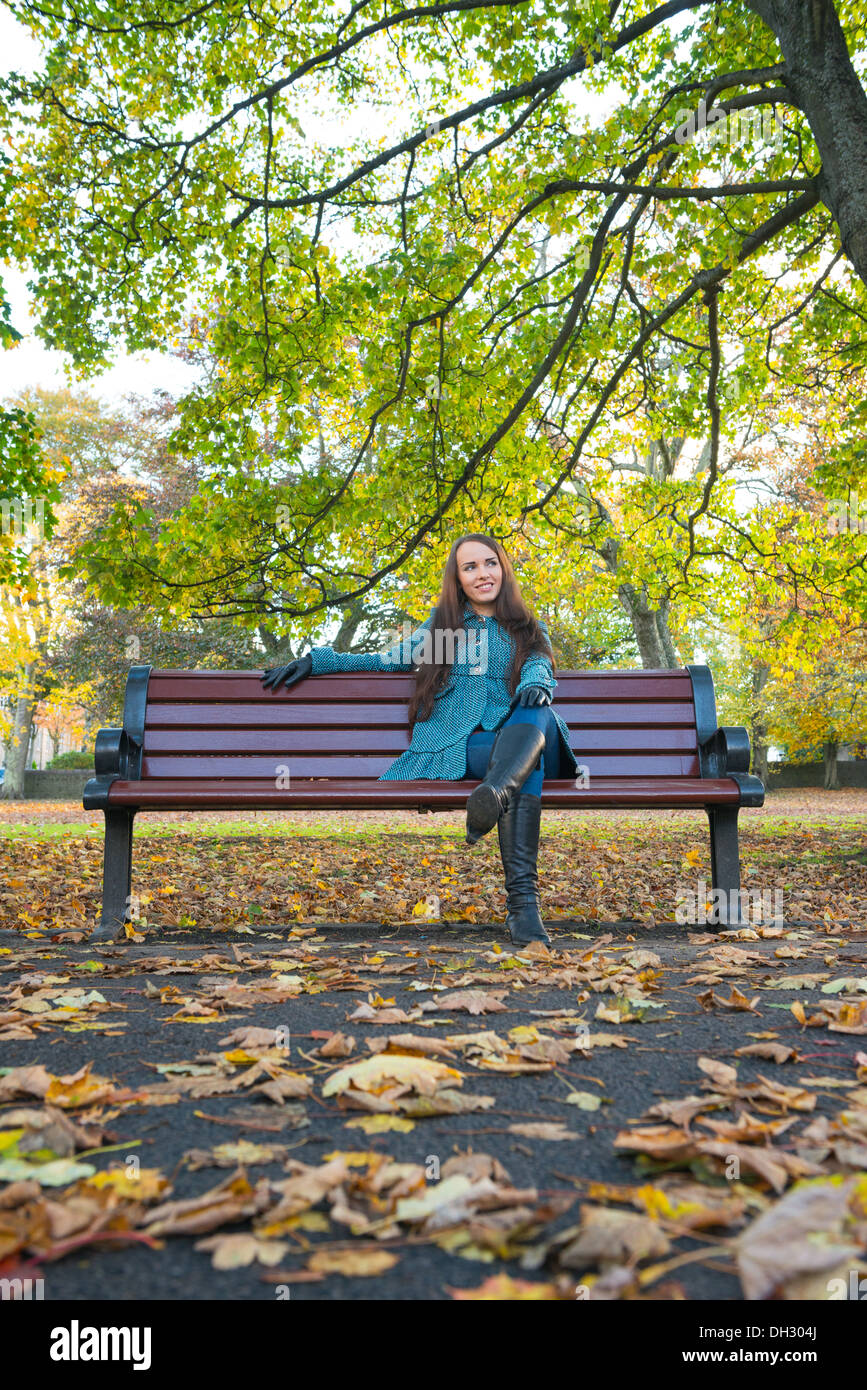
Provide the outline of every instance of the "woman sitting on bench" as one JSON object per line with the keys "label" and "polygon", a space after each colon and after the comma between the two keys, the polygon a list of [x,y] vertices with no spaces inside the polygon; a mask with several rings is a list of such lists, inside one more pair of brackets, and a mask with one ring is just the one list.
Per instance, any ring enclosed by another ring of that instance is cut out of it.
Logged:
{"label": "woman sitting on bench", "polygon": [[328,645],[263,675],[265,687],[290,686],[307,676],[361,670],[416,670],[416,685],[408,710],[412,736],[408,749],[382,774],[379,780],[482,778],[467,800],[466,842],[472,844],[497,825],[507,893],[507,925],[514,943],[550,942],[539,912],[537,863],[543,778],[575,777],[578,771],[566,724],[550,705],[555,684],[553,661],[546,624],[534,617],[521,595],[510,560],[498,541],[485,535],[469,534],[455,540],[446,563],[437,605],[409,640],[384,653],[336,653]]}

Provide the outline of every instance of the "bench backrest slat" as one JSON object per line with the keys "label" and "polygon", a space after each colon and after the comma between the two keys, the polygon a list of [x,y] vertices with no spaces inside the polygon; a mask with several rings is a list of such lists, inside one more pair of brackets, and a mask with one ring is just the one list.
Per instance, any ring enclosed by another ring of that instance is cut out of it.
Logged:
{"label": "bench backrest slat", "polygon": [[[316,677],[276,692],[264,689],[257,671],[169,671],[153,669],[148,680],[141,778],[274,780],[287,763],[294,778],[376,779],[410,743],[407,707],[414,688],[413,674],[369,672]],[[692,682],[687,671],[638,671],[558,672],[554,704],[569,727],[575,757],[595,776],[673,778],[700,776]]]}
{"label": "bench backrest slat", "polygon": [[[277,692],[265,689],[255,672],[193,671],[161,671],[154,668],[149,676],[148,701],[235,700],[251,703],[307,700],[312,685],[316,686],[316,701],[336,697],[340,702],[387,698],[408,703],[414,688],[414,676],[405,673],[365,672],[316,676]],[[691,683],[687,672],[615,671],[611,672],[565,672],[557,675],[556,700],[574,698],[634,701],[641,691],[652,691],[653,697],[660,700],[692,700]]]}
{"label": "bench backrest slat", "polygon": [[[278,754],[321,754],[330,756],[342,753],[383,753],[395,758],[408,747],[409,737],[407,729],[396,726],[392,728],[368,727],[328,729],[326,749],[322,732],[312,728],[192,728],[154,729],[147,732],[146,743],[147,755],[185,754],[189,755],[273,753]],[[646,728],[609,728],[602,729],[582,729],[581,748],[597,754],[647,751],[648,741]],[[687,728],[662,728],[657,731],[654,754],[694,754],[695,736]]]}
{"label": "bench backrest slat", "polygon": [[[360,728],[407,728],[408,699],[360,703],[328,701],[318,704],[308,698],[305,703],[245,704],[237,701],[224,704],[197,702],[148,704],[146,730],[170,728],[302,728],[321,729],[345,727]],[[620,702],[614,710],[611,703],[580,702],[561,699],[558,690],[553,703],[569,727],[653,727],[657,729],[681,727],[695,732],[695,715],[692,702],[674,701],[664,703]]]}
{"label": "bench backrest slat", "polygon": [[[317,752],[314,756],[294,755],[289,759],[278,755],[234,757],[144,757],[143,777],[180,778],[205,777],[209,779],[260,778],[273,781],[280,774],[278,769],[284,765],[292,776],[304,777],[377,778],[394,761],[391,756],[337,754],[329,757]],[[622,776],[695,777],[700,776],[697,756],[630,754],[620,757],[608,755],[578,758],[597,776],[614,777]]]}

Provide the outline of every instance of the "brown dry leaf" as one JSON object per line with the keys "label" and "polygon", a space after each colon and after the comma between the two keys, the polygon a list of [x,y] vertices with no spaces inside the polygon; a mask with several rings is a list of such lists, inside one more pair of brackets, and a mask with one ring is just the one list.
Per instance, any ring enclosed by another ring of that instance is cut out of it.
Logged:
{"label": "brown dry leaf", "polygon": [[495,1098],[490,1096],[465,1094],[448,1089],[444,1089],[431,1096],[408,1096],[397,1101],[400,1110],[407,1115],[416,1118],[445,1114],[461,1114],[487,1110],[495,1104]]}
{"label": "brown dry leaf", "polygon": [[[8,1201],[14,1190],[15,1205],[0,1209],[0,1263],[4,1261],[27,1250],[36,1253],[51,1247],[52,1239],[45,1202],[40,1202],[41,1190],[39,1184],[31,1180],[13,1183],[2,1196]],[[25,1191],[36,1187],[36,1192],[25,1197]]]}
{"label": "brown dry leaf", "polygon": [[228,1270],[249,1266],[256,1261],[268,1267],[277,1265],[288,1249],[287,1243],[276,1241],[268,1241],[250,1233],[238,1233],[217,1235],[195,1243],[194,1249],[213,1252],[212,1265],[215,1269]]}
{"label": "brown dry leaf", "polygon": [[80,1125],[64,1112],[46,1104],[41,1110],[23,1108],[3,1112],[2,1123],[4,1128],[23,1128],[28,1131],[18,1142],[18,1154],[45,1148],[50,1149],[60,1157],[70,1157],[80,1150],[100,1147],[106,1138],[106,1131],[99,1125]]}
{"label": "brown dry leaf", "polygon": [[355,1037],[351,1035],[346,1035],[338,1031],[322,1044],[318,1050],[320,1057],[346,1057],[352,1055],[355,1049]]}
{"label": "brown dry leaf", "polygon": [[700,1139],[697,1146],[699,1153],[718,1157],[728,1165],[734,1158],[740,1166],[756,1173],[770,1184],[778,1194],[783,1191],[791,1178],[798,1178],[819,1174],[822,1170],[817,1166],[786,1152],[759,1146],[742,1145],[731,1140],[715,1141]]}
{"label": "brown dry leaf", "polygon": [[0,1077],[0,1102],[10,1101],[20,1096],[35,1096],[41,1098],[45,1096],[54,1078],[43,1065],[14,1067],[5,1075]]}
{"label": "brown dry leaf", "polygon": [[826,1015],[823,1013],[814,1014],[808,1018],[803,1005],[800,1001],[795,1001],[790,1005],[790,1010],[799,1023],[805,1027],[812,1027],[825,1026],[828,1020]]}
{"label": "brown dry leaf", "polygon": [[829,1024],[829,1031],[833,1031],[857,1035],[867,1035],[867,1000],[862,1000],[855,1003],[849,1003],[841,1001],[831,1001],[832,1009],[826,1001],[822,1005],[823,1011],[831,1015],[832,1020]]}
{"label": "brown dry leaf", "polygon": [[277,1029],[252,1026],[241,1026],[225,1037],[219,1040],[219,1047],[233,1047],[244,1048],[252,1046],[275,1047],[277,1040]]}
{"label": "brown dry leaf", "polygon": [[112,1099],[116,1093],[115,1085],[107,1078],[89,1075],[92,1063],[87,1063],[75,1073],[64,1077],[56,1076],[52,1078],[45,1095],[46,1101],[62,1108],[74,1108]]}
{"label": "brown dry leaf", "polygon": [[583,1051],[597,1047],[609,1047],[626,1048],[630,1042],[636,1041],[631,1037],[621,1033],[597,1032],[580,1036],[571,1043],[572,1050]]}
{"label": "brown dry leaf", "polygon": [[12,1182],[0,1190],[0,1210],[10,1210],[25,1203],[42,1197],[42,1189],[40,1184],[31,1178]]}
{"label": "brown dry leaf", "polygon": [[571,1130],[561,1122],[529,1122],[508,1125],[508,1132],[531,1138],[547,1140],[577,1140],[583,1136]]}
{"label": "brown dry leaf", "polygon": [[282,1105],[285,1100],[303,1098],[311,1094],[313,1087],[311,1078],[299,1073],[283,1073],[267,1082],[256,1087],[253,1094],[265,1096],[276,1103]]}
{"label": "brown dry leaf", "polygon": [[862,1252],[860,1245],[849,1237],[845,1229],[849,1199],[857,1180],[853,1178],[841,1184],[829,1182],[811,1184],[794,1189],[755,1220],[733,1243],[745,1298],[749,1300],[769,1299],[788,1283],[799,1276],[834,1270],[840,1265],[857,1259]]}
{"label": "brown dry leaf", "polygon": [[798,1121],[797,1117],[773,1121],[763,1121],[743,1110],[734,1121],[705,1117],[698,1121],[702,1126],[711,1128],[719,1138],[736,1140],[742,1142],[766,1142],[771,1138],[783,1133]]}
{"label": "brown dry leaf", "polygon": [[447,1035],[444,1041],[451,1047],[456,1047],[464,1051],[467,1058],[472,1058],[480,1054],[484,1055],[505,1056],[512,1051],[512,1045],[492,1030],[488,1030],[469,1034]]}
{"label": "brown dry leaf", "polygon": [[216,1146],[211,1150],[192,1149],[185,1152],[183,1158],[191,1172],[207,1167],[225,1167],[252,1166],[258,1164],[268,1164],[281,1161],[286,1157],[288,1150],[286,1146],[254,1143],[249,1140],[243,1138]]}
{"label": "brown dry leaf", "polygon": [[506,1011],[507,1007],[501,1000],[508,994],[508,990],[482,990],[478,989],[457,991],[440,994],[430,1003],[436,1010],[459,1011],[466,1011],[472,1015],[476,1015],[499,1011]]}
{"label": "brown dry leaf", "polygon": [[529,1061],[536,1062],[544,1062],[553,1065],[564,1065],[569,1062],[572,1049],[560,1039],[545,1037],[535,1042],[519,1045],[517,1050],[520,1056]]}
{"label": "brown dry leaf", "polygon": [[373,1038],[365,1040],[365,1044],[371,1053],[390,1052],[408,1054],[429,1054],[447,1056],[453,1058],[456,1054],[450,1040],[407,1033],[390,1035],[385,1038]]}
{"label": "brown dry leaf", "polygon": [[353,1012],[347,1015],[347,1021],[365,1021],[385,1025],[410,1022],[421,1015],[420,1009],[411,1015],[400,1008],[374,1008],[369,1003],[361,1002]]}
{"label": "brown dry leaf", "polygon": [[734,1067],[707,1057],[699,1057],[697,1066],[711,1078],[715,1085],[728,1089],[737,1083],[737,1071]]}
{"label": "brown dry leaf", "polygon": [[798,1054],[795,1048],[776,1042],[759,1042],[735,1049],[734,1056],[756,1056],[774,1061],[779,1064],[797,1059]]}
{"label": "brown dry leaf", "polygon": [[417,1195],[410,1195],[397,1201],[394,1214],[397,1221],[420,1225],[423,1232],[429,1233],[466,1220],[479,1210],[495,1210],[523,1205],[528,1201],[535,1201],[538,1195],[535,1189],[519,1190],[502,1187],[487,1177],[472,1178],[461,1172],[454,1172],[435,1184],[428,1185]]}
{"label": "brown dry leaf", "polygon": [[489,1178],[501,1183],[509,1183],[509,1174],[497,1158],[485,1153],[470,1152],[455,1156],[442,1164],[441,1177],[448,1177],[459,1172],[472,1179]]}
{"label": "brown dry leaf", "polygon": [[737,989],[736,985],[730,984],[730,994],[728,999],[717,998],[717,1004],[725,1008],[741,1011],[759,1012],[756,1006],[759,1002],[760,996],[756,996],[751,1000]]}
{"label": "brown dry leaf", "polygon": [[[634,1205],[654,1218],[669,1220],[687,1230],[730,1226],[742,1218],[746,1210],[747,1203],[745,1198],[730,1192],[724,1192],[673,1174],[661,1177],[656,1185],[649,1183],[634,1190],[631,1199]],[[600,1196],[591,1188],[588,1195],[592,1197]]]}
{"label": "brown dry leaf", "polygon": [[585,1269],[595,1264],[606,1266],[633,1263],[648,1257],[659,1258],[667,1254],[671,1247],[670,1242],[657,1223],[648,1217],[629,1212],[621,1212],[605,1207],[586,1206],[581,1206],[581,1229],[579,1237],[560,1251],[559,1262],[567,1268]]}
{"label": "brown dry leaf", "polygon": [[670,1120],[674,1125],[682,1127],[688,1126],[695,1116],[706,1110],[719,1108],[719,1102],[707,1097],[687,1096],[679,1100],[669,1100],[658,1102],[652,1106],[645,1112],[648,1117]]}
{"label": "brown dry leaf", "polygon": [[289,1160],[288,1166],[292,1173],[291,1177],[270,1184],[271,1188],[281,1196],[278,1204],[266,1211],[257,1224],[263,1234],[280,1234],[273,1228],[282,1221],[318,1204],[327,1194],[347,1180],[350,1170],[344,1156],[339,1156],[321,1165],[307,1165],[297,1160]]}
{"label": "brown dry leaf", "polygon": [[[817,1099],[814,1093],[802,1087],[786,1085],[759,1074],[758,1082],[741,1085],[737,1090],[737,1095],[743,1099],[750,1099],[756,1109],[769,1113],[787,1113],[791,1109],[802,1111],[810,1111],[815,1108]],[[771,1105],[771,1112],[767,1111],[763,1101]]]}
{"label": "brown dry leaf", "polygon": [[617,1134],[613,1142],[614,1148],[633,1152],[644,1153],[654,1158],[670,1161],[677,1161],[694,1157],[697,1151],[697,1137],[682,1129],[666,1125],[639,1128],[631,1131],[622,1131]]}
{"label": "brown dry leaf", "polygon": [[242,1168],[218,1186],[194,1198],[165,1203],[149,1212],[143,1220],[149,1235],[200,1234],[260,1213],[267,1207],[270,1199],[268,1181],[262,1177],[254,1189],[250,1184]]}
{"label": "brown dry leaf", "polygon": [[399,1256],[391,1252],[380,1249],[347,1249],[345,1250],[326,1250],[316,1252],[309,1257],[307,1268],[321,1274],[340,1274],[346,1277],[367,1277],[379,1275],[394,1267],[399,1261]]}
{"label": "brown dry leaf", "polygon": [[340,1069],[323,1084],[322,1093],[324,1098],[345,1092],[350,1088],[377,1093],[382,1092],[389,1081],[412,1087],[419,1095],[430,1096],[442,1085],[463,1085],[463,1075],[456,1070],[429,1058],[399,1054],[380,1053]]}
{"label": "brown dry leaf", "polygon": [[[81,1181],[63,1192],[62,1196],[45,1200],[42,1207],[49,1224],[51,1243],[65,1240],[71,1236],[93,1235],[102,1230],[128,1230],[141,1224],[145,1210],[142,1204],[123,1198],[111,1187],[96,1188],[87,1181]],[[34,1245],[37,1254],[44,1252]],[[50,1248],[47,1243],[44,1253]]]}

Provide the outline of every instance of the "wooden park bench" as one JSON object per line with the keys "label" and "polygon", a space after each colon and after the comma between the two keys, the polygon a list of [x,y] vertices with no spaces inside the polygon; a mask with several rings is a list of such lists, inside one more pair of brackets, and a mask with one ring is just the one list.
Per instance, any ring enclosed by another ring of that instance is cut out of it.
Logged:
{"label": "wooden park bench", "polygon": [[[85,786],[84,807],[105,813],[104,879],[101,921],[91,940],[113,939],[129,918],[133,819],[138,812],[162,810],[337,809],[416,809],[420,812],[463,809],[476,780],[379,781],[375,780],[410,743],[407,710],[415,679],[412,673],[370,672],[309,677],[289,689],[266,690],[257,671],[174,671],[132,666],[126,687],[123,727],[100,730],[95,744],[95,775]],[[745,728],[717,728],[713,680],[708,666],[693,665],[674,670],[619,670],[558,673],[554,701],[568,728],[581,774],[577,780],[545,780],[542,808],[704,808],[709,818],[713,887],[724,891],[729,909],[708,921],[742,921],[737,823],[739,807],[763,805],[765,787],[749,771],[749,738]]]}

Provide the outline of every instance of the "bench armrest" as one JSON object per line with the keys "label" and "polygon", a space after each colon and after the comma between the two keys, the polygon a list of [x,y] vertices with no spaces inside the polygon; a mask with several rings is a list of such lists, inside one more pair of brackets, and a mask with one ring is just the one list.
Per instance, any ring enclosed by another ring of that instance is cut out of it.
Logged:
{"label": "bench armrest", "polygon": [[749,772],[750,756],[750,744],[748,730],[742,726],[726,726],[716,729],[712,735],[701,744],[700,749],[703,776],[723,777],[735,772]]}
{"label": "bench armrest", "polygon": [[136,753],[124,729],[111,727],[99,730],[95,741],[94,764],[95,776],[89,779],[85,786],[83,797],[84,809],[106,810],[108,803],[108,792],[112,783],[120,778],[127,779],[130,775],[130,753]]}
{"label": "bench armrest", "polygon": [[128,742],[124,729],[111,727],[99,730],[96,737],[94,759],[94,767],[97,775],[115,774],[119,776],[126,774],[126,761],[128,753]]}

